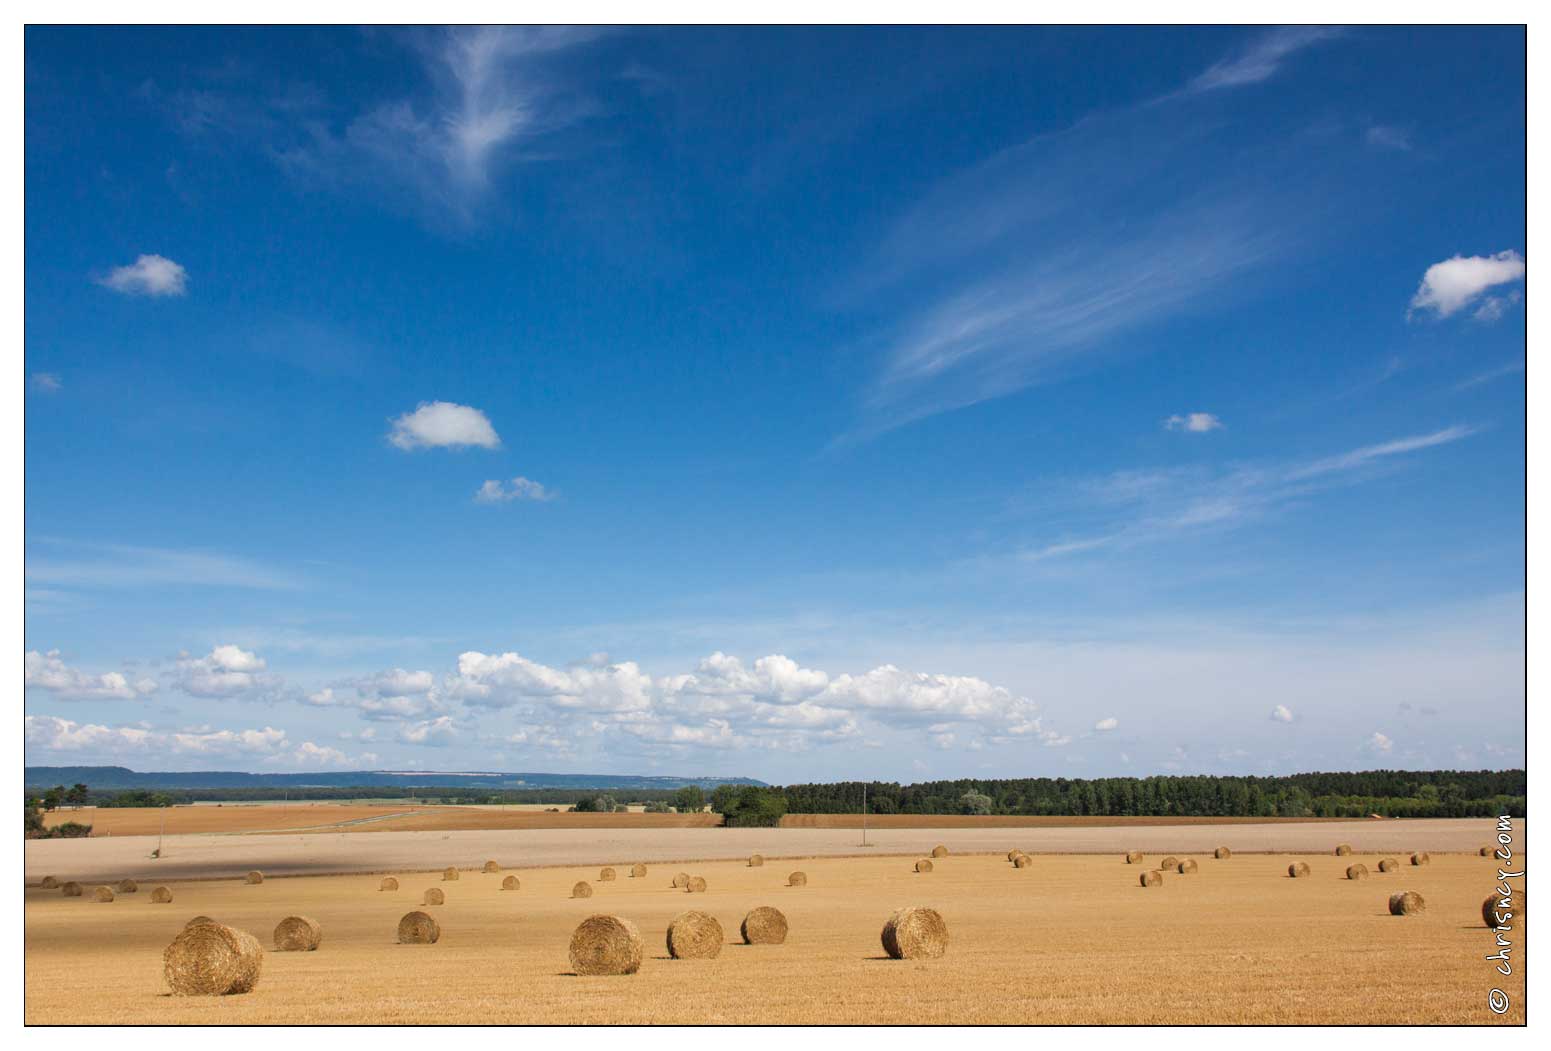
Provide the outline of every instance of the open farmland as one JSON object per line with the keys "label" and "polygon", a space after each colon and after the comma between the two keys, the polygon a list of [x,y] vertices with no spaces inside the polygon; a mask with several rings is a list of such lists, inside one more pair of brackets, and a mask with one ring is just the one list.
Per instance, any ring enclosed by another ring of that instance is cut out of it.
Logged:
{"label": "open farmland", "polygon": [[[172,882],[172,904],[149,904],[150,882],[108,904],[31,887],[26,892],[26,1020],[31,1023],[802,1023],[1488,1023],[1523,1021],[1523,983],[1495,976],[1483,959],[1491,939],[1479,912],[1496,870],[1491,858],[1435,853],[1431,864],[1380,875],[1375,852],[1338,859],[1325,850],[1293,855],[1248,854],[1221,861],[1197,851],[1197,875],[1168,875],[1157,889],[1138,886],[1138,867],[1116,855],[1037,856],[1029,868],[1015,869],[1000,854],[938,858],[934,872],[916,875],[909,855],[777,861],[785,833],[763,830],[764,867],[733,861],[651,866],[645,879],[625,878],[633,854],[609,858],[621,878],[600,883],[596,867],[524,868],[497,851],[506,871],[486,874],[467,862],[457,883],[404,870],[398,891],[380,892],[376,875],[299,877],[247,885],[236,879]],[[197,912],[251,933],[269,949],[275,923],[296,912],[322,924],[322,947],[311,953],[265,953],[261,981],[251,994],[214,998],[168,997],[162,974],[161,951]],[[578,921],[600,911],[633,919],[647,943],[641,970],[632,976],[580,978],[571,974],[566,945]],[[951,931],[947,954],[939,960],[894,961],[883,957],[878,932],[893,907],[922,904],[939,910]],[[689,907],[717,916],[729,942],[716,960],[667,959],[663,940],[670,919]],[[442,925],[441,941],[429,946],[396,945],[395,924],[432,886],[446,890],[446,904],[428,908]],[[782,946],[735,945],[740,917],[757,905],[776,905],[790,920],[791,934]],[[1389,916],[1387,896],[1402,889],[1420,891],[1429,906],[1420,916]],[[669,888],[680,868],[706,878],[708,891],[691,895]],[[1484,1006],[1494,983],[1509,992],[1513,1007],[1499,1018]],[[1342,879],[1346,865],[1361,861],[1375,874],[1363,882]],[[594,897],[573,901],[569,890],[578,879],[591,879]],[[1288,879],[1288,863],[1307,861],[1311,878]],[[786,874],[799,867],[810,879],[806,887],[787,887]],[[423,860],[434,865],[445,841],[427,840]],[[521,890],[499,890],[508,873],[520,877]]]}

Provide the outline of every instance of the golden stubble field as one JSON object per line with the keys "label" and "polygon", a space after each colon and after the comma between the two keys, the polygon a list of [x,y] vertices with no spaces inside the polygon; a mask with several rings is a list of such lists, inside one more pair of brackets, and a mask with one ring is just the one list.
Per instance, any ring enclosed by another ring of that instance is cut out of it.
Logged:
{"label": "golden stubble field", "polygon": [[[453,883],[425,873],[400,875],[400,891],[379,892],[377,875],[178,882],[172,904],[150,904],[150,884],[109,904],[30,887],[26,892],[26,1021],[36,1023],[1514,1023],[1524,1019],[1523,934],[1515,931],[1514,978],[1503,979],[1484,960],[1492,939],[1479,914],[1496,872],[1491,858],[1434,854],[1432,864],[1380,875],[1376,855],[1248,855],[1220,861],[1199,853],[1197,875],[1169,874],[1158,889],[1138,886],[1139,869],[1116,856],[1036,856],[1032,867],[1016,870],[1001,855],[939,858],[933,873],[917,875],[908,856],[767,861],[762,868],[731,862],[652,865],[644,879],[625,878],[630,858],[618,858],[619,880],[599,883],[596,868],[508,869],[498,875],[466,871]],[[322,923],[323,946],[311,954],[266,952],[261,982],[251,994],[218,998],[173,998],[162,979],[161,952],[189,918],[201,913],[248,931],[270,948],[275,923],[296,912]],[[566,947],[578,921],[600,911],[635,920],[647,942],[646,960],[634,976],[581,978],[571,974]],[[884,957],[878,934],[891,909],[908,903],[938,908],[951,930],[945,958],[897,962]],[[719,918],[729,943],[715,960],[669,960],[664,933],[674,915],[694,907]],[[399,946],[395,924],[433,885],[446,891],[446,904],[429,908],[444,930],[436,946]],[[782,947],[737,944],[739,920],[758,904],[784,910],[792,931]],[[1395,890],[1417,890],[1429,906],[1420,917],[1389,916],[1386,899]],[[680,867],[708,879],[709,892],[690,895],[669,886]],[[1511,995],[1513,1008],[1503,1017],[1487,1011],[1487,993],[1495,984]],[[1342,879],[1346,865],[1362,861],[1374,872],[1365,882]],[[1287,865],[1301,858],[1314,870],[1311,879],[1288,879]],[[569,898],[574,881],[592,879],[592,899]],[[810,878],[806,888],[785,887],[787,873],[800,867]],[[520,891],[499,890],[505,874],[519,875]]]}

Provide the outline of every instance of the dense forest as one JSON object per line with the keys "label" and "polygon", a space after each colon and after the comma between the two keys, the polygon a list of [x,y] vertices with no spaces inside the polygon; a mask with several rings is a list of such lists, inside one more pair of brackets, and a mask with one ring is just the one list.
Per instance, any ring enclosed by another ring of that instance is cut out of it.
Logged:
{"label": "dense forest", "polygon": [[[1434,817],[1525,816],[1526,771],[1379,771],[1314,773],[1274,777],[1172,776],[1091,779],[1046,778],[939,781],[907,785],[873,782],[867,784],[867,810],[876,813],[942,814],[971,813],[1021,815],[1341,817]],[[790,813],[855,813],[861,811],[862,782],[787,785],[779,790]]]}

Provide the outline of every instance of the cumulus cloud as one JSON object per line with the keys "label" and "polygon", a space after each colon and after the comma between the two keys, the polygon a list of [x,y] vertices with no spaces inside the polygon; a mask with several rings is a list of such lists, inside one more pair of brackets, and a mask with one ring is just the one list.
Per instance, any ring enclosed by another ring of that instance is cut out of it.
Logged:
{"label": "cumulus cloud", "polygon": [[1278,704],[1271,710],[1270,717],[1271,720],[1283,723],[1290,723],[1294,721],[1294,714],[1286,705]]}
{"label": "cumulus cloud", "polygon": [[114,268],[100,280],[101,284],[123,294],[155,297],[180,296],[186,293],[187,275],[185,269],[179,264],[160,255],[140,255],[133,264]]}
{"label": "cumulus cloud", "polygon": [[506,503],[520,500],[525,501],[545,502],[553,499],[554,495],[541,483],[519,476],[506,483],[496,480],[487,480],[475,493],[475,502],[486,503]]}
{"label": "cumulus cloud", "polygon": [[63,700],[133,700],[155,692],[157,685],[155,681],[144,677],[133,680],[118,672],[108,672],[94,675],[82,672],[66,664],[57,649],[45,652],[27,651],[24,662],[24,687],[44,690]]}
{"label": "cumulus cloud", "polygon": [[401,742],[406,744],[439,747],[451,744],[458,737],[458,729],[453,719],[449,716],[441,716],[434,719],[404,725],[400,728],[398,737]]}
{"label": "cumulus cloud", "polygon": [[[1490,256],[1455,257],[1432,265],[1427,269],[1410,305],[1411,315],[1430,310],[1439,318],[1448,317],[1478,301],[1488,289],[1521,281],[1526,271],[1524,258],[1516,251],[1506,250]],[[1487,320],[1501,312],[1503,304],[1497,304],[1489,312]]]}
{"label": "cumulus cloud", "polygon": [[141,724],[112,726],[79,722],[46,715],[27,715],[24,724],[26,748],[46,752],[65,753],[110,759],[125,757],[144,757],[149,761],[257,759],[267,763],[303,766],[343,766],[355,761],[340,750],[306,741],[293,745],[286,731],[272,727],[236,730],[202,727],[177,730],[157,730]]}
{"label": "cumulus cloud", "polygon": [[1118,718],[1113,717],[1107,717],[1096,722],[1094,726],[1095,732],[1107,732],[1115,730],[1119,724]]}
{"label": "cumulus cloud", "polygon": [[278,685],[278,680],[265,674],[266,662],[255,653],[230,644],[217,646],[204,657],[179,656],[173,675],[175,686],[191,696],[209,699],[237,698],[271,690]]}
{"label": "cumulus cloud", "polygon": [[691,671],[654,678],[633,662],[586,663],[564,668],[549,667],[516,653],[488,654],[471,651],[459,656],[457,673],[443,683],[446,694],[474,707],[516,709],[534,713],[568,712],[591,719],[594,732],[616,729],[639,738],[662,743],[708,747],[742,747],[758,742],[771,747],[798,748],[857,736],[865,719],[887,729],[916,730],[934,735],[970,731],[1001,743],[1028,738],[1053,747],[1071,739],[1045,727],[1033,702],[976,677],[918,673],[885,664],[862,674],[836,674],[804,667],[782,654],[767,655],[749,664],[719,651],[701,660]]}
{"label": "cumulus cloud", "polygon": [[[434,675],[427,671],[412,671],[397,668],[353,679],[343,680],[309,695],[306,703],[319,707],[354,708],[363,718],[379,721],[402,721],[422,719],[428,715],[441,712],[444,708]],[[335,690],[350,690],[352,695],[348,696]]]}
{"label": "cumulus cloud", "polygon": [[501,440],[483,411],[471,407],[448,402],[422,402],[413,412],[405,413],[393,420],[388,439],[395,447],[408,451],[423,448],[472,446],[490,449],[500,448]]}
{"label": "cumulus cloud", "polygon": [[1366,749],[1375,754],[1381,755],[1390,753],[1393,748],[1393,741],[1387,736],[1380,732],[1374,732],[1365,744]]}
{"label": "cumulus cloud", "polygon": [[1203,412],[1192,412],[1184,415],[1174,414],[1164,420],[1164,429],[1183,431],[1193,433],[1203,433],[1218,429],[1224,426],[1219,418],[1214,414]]}

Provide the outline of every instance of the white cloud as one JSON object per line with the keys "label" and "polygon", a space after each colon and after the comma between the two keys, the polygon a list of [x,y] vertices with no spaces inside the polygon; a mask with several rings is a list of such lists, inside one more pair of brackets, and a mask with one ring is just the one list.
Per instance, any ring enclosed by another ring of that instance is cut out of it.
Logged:
{"label": "white cloud", "polygon": [[1516,305],[1521,301],[1522,294],[1516,289],[1502,296],[1487,296],[1472,314],[1473,319],[1486,323],[1494,322],[1500,319],[1509,307]]}
{"label": "white cloud", "polygon": [[1186,93],[1197,93],[1261,82],[1274,76],[1288,57],[1304,48],[1339,35],[1342,31],[1337,27],[1299,26],[1275,28],[1262,34],[1237,54],[1214,65],[1195,78]]}
{"label": "white cloud", "polygon": [[1174,414],[1164,420],[1164,427],[1168,430],[1180,430],[1192,433],[1203,433],[1222,428],[1224,426],[1219,418],[1214,414],[1203,412],[1192,412],[1184,415]]}
{"label": "white cloud", "polygon": [[1431,433],[1413,436],[1363,447],[1335,456],[1313,461],[1289,471],[1286,478],[1293,480],[1300,480],[1334,472],[1352,470],[1376,460],[1458,441],[1475,433],[1475,428],[1462,425],[1454,425]]}
{"label": "white cloud", "polygon": [[25,654],[24,687],[46,690],[63,700],[133,700],[155,692],[157,685],[154,680],[142,677],[133,681],[121,673],[111,672],[94,675],[82,672],[65,664],[58,650],[51,650],[47,652],[29,651]]}
{"label": "white cloud", "polygon": [[488,480],[476,491],[475,500],[481,503],[503,503],[521,500],[526,501],[545,502],[553,499],[554,495],[541,483],[519,476],[506,485],[497,480]]}
{"label": "white cloud", "polygon": [[27,580],[84,587],[143,587],[167,584],[274,590],[299,589],[304,582],[295,575],[241,558],[197,550],[170,549],[121,544],[82,543],[40,538],[39,546],[56,551],[73,552],[64,558],[54,555],[27,559],[26,572]]}
{"label": "white cloud", "polygon": [[62,383],[58,374],[43,372],[31,374],[31,384],[33,389],[43,393],[56,393],[62,388]]}
{"label": "white cloud", "polygon": [[1271,720],[1283,723],[1292,723],[1294,720],[1294,714],[1286,705],[1278,704],[1272,710],[1270,714]]}
{"label": "white cloud", "polygon": [[206,656],[196,658],[185,655],[178,659],[174,675],[175,684],[184,692],[192,696],[211,699],[240,697],[276,685],[276,680],[263,674],[266,663],[254,653],[233,645],[218,645]]}
{"label": "white cloud", "polygon": [[149,763],[165,762],[180,765],[213,761],[256,759],[265,763],[300,767],[341,766],[377,758],[370,753],[354,758],[335,748],[304,741],[293,747],[286,731],[272,727],[232,730],[203,727],[175,730],[157,730],[144,726],[111,726],[73,721],[45,715],[27,715],[24,723],[27,749],[104,758],[138,757]]}
{"label": "white cloud", "polygon": [[1375,125],[1368,128],[1365,137],[1368,144],[1376,147],[1401,151],[1409,151],[1413,148],[1409,133],[1403,129],[1391,126]]}
{"label": "white cloud", "polygon": [[1119,724],[1118,718],[1108,717],[1095,722],[1094,729],[1097,732],[1107,732],[1115,730]]}
{"label": "white cloud", "polygon": [[1523,257],[1516,251],[1506,250],[1490,256],[1455,257],[1432,265],[1427,269],[1410,305],[1411,314],[1431,309],[1438,317],[1448,317],[1473,303],[1490,288],[1523,280],[1526,269]]}
{"label": "white cloud", "polygon": [[133,264],[114,268],[99,282],[107,287],[124,294],[157,297],[185,295],[187,276],[184,268],[176,262],[159,255],[140,255]]}
{"label": "white cloud", "polygon": [[575,665],[564,669],[546,666],[515,653],[491,654],[468,652],[459,656],[458,672],[444,683],[446,694],[474,707],[515,709],[541,716],[567,712],[591,718],[595,731],[617,729],[641,739],[668,744],[742,748],[756,742],[775,748],[795,749],[857,736],[865,719],[887,729],[941,734],[969,731],[1005,742],[1029,738],[1054,747],[1071,741],[1044,726],[1033,702],[976,677],[914,673],[886,664],[859,675],[830,673],[801,666],[782,654],[767,655],[750,664],[718,651],[700,661],[692,671],[653,678],[632,662]]}
{"label": "white cloud", "polygon": [[453,403],[438,401],[421,403],[413,412],[406,413],[393,420],[388,439],[394,446],[407,451],[422,448],[475,446],[490,449],[500,448],[501,442],[488,418],[478,409]]}
{"label": "white cloud", "polygon": [[451,716],[441,716],[434,719],[403,725],[398,734],[399,741],[406,744],[440,747],[453,743],[458,735],[458,729]]}
{"label": "white cloud", "polygon": [[560,79],[547,67],[546,59],[596,38],[603,30],[587,27],[462,27],[408,36],[435,89],[429,97],[390,101],[358,115],[338,134],[322,120],[308,123],[309,141],[274,150],[289,171],[339,184],[371,184],[412,202],[435,217],[467,225],[492,197],[492,188],[502,171],[522,160],[521,146],[582,117],[588,105],[569,99]]}
{"label": "white cloud", "polygon": [[1393,741],[1387,736],[1380,732],[1374,732],[1364,746],[1372,753],[1382,755],[1390,753],[1393,748]]}

